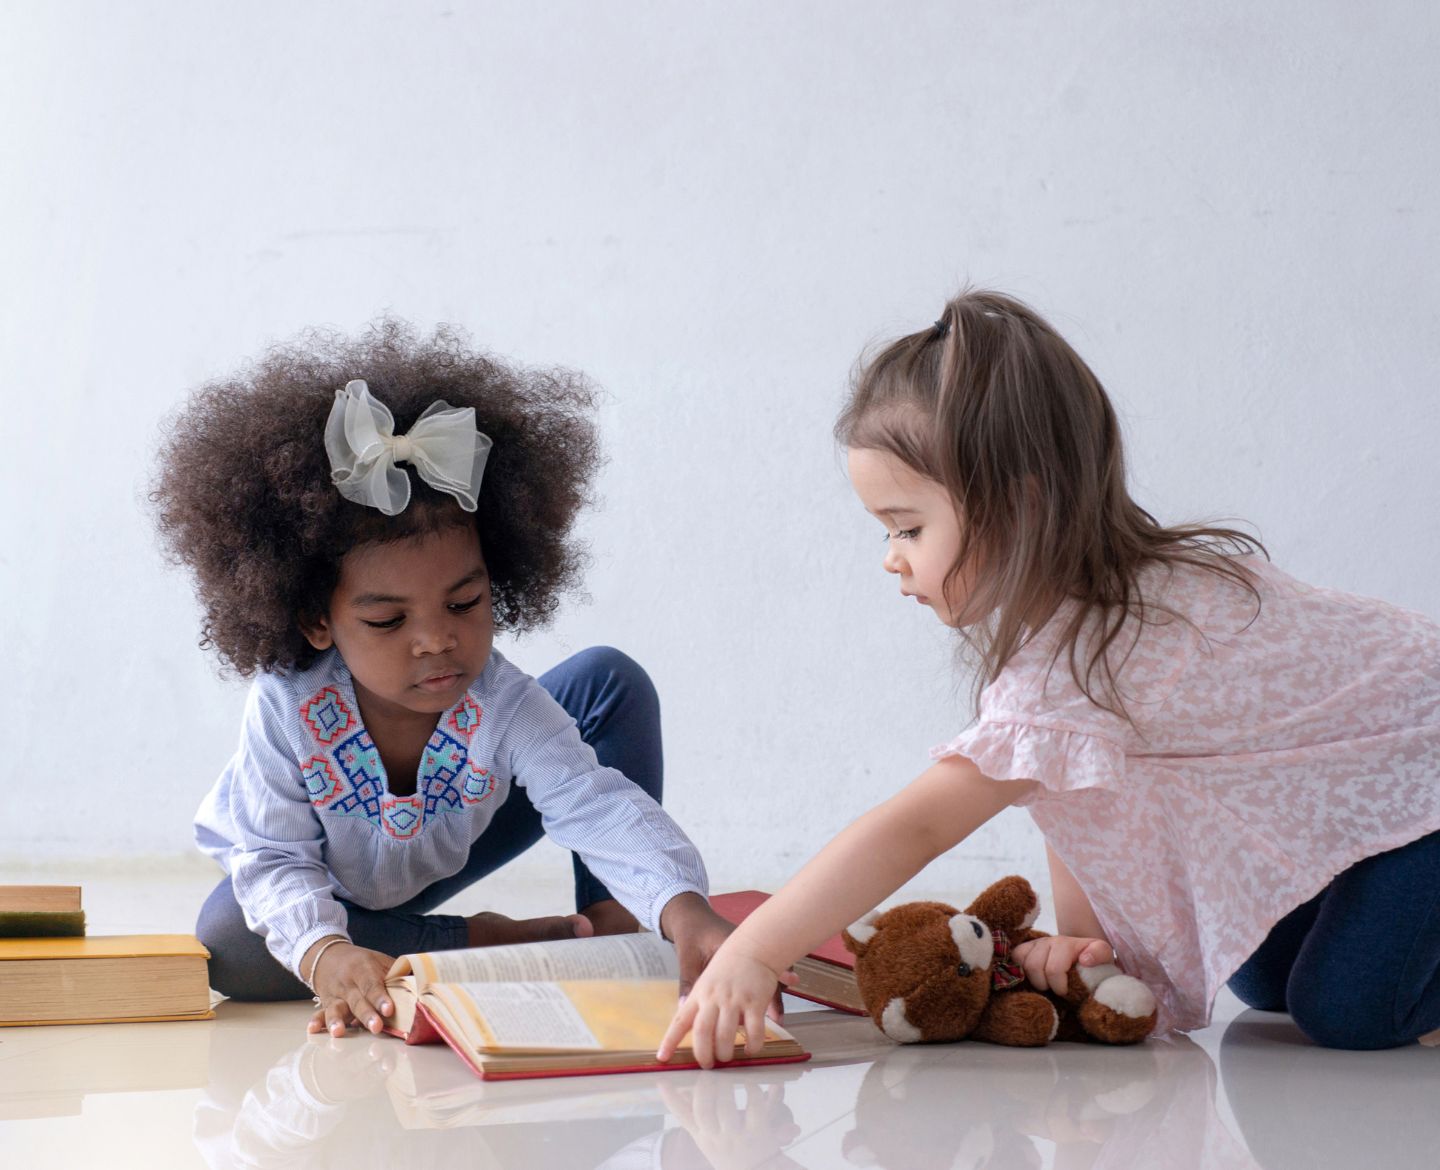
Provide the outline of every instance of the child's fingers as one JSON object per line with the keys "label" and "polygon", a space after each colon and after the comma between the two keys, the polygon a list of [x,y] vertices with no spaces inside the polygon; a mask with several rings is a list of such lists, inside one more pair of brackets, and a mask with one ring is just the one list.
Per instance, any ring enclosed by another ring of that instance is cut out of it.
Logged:
{"label": "child's fingers", "polygon": [[1044,969],[1048,987],[1062,993],[1068,988],[1069,972],[1075,961],[1074,951],[1070,947],[1052,946],[1047,956]]}
{"label": "child's fingers", "polygon": [[739,1025],[739,1013],[732,1007],[726,1006],[718,1012],[714,1031],[715,1043],[715,1058],[717,1062],[727,1062],[732,1060],[734,1056],[735,1039]]}
{"label": "child's fingers", "polygon": [[383,1017],[391,1013],[384,981],[385,968],[379,963],[374,963],[366,969],[356,981],[358,986],[347,997],[357,1019],[372,1033],[377,1033],[383,1029]]}
{"label": "child's fingers", "polygon": [[688,999],[682,999],[662,1040],[656,1055],[657,1061],[664,1063],[669,1061],[687,1032],[691,1030],[696,1012],[696,1005]]}
{"label": "child's fingers", "polygon": [[1083,965],[1090,966],[1101,965],[1114,962],[1115,956],[1112,948],[1104,940],[1095,940],[1088,945],[1082,953],[1079,960]]}
{"label": "child's fingers", "polygon": [[1016,960],[1020,962],[1030,984],[1038,990],[1044,991],[1050,987],[1046,975],[1046,969],[1049,947],[1042,947],[1037,943],[1049,940],[1038,940],[1021,956],[1018,946],[1014,953]]}
{"label": "child's fingers", "polygon": [[331,999],[324,1005],[324,1012],[327,1032],[335,1036],[341,1036],[347,1031],[352,1019],[348,1004],[343,999]]}
{"label": "child's fingers", "polygon": [[780,973],[777,987],[766,1010],[766,1014],[777,1023],[783,1022],[784,1010],[782,997],[784,992],[794,986],[798,979],[793,969],[788,969]]}
{"label": "child's fingers", "polygon": [[366,993],[359,991],[352,991],[348,998],[348,1005],[355,1020],[359,1022],[360,1026],[373,1034],[381,1031],[383,1024],[381,1014]]}
{"label": "child's fingers", "polygon": [[744,1023],[746,1036],[745,1051],[749,1057],[758,1057],[762,1052],[766,1034],[765,1011],[751,1007],[746,1010]]}
{"label": "child's fingers", "polygon": [[711,1004],[706,1004],[696,1014],[692,1030],[692,1040],[696,1061],[704,1069],[712,1068],[715,1062],[715,1043],[717,1008]]}

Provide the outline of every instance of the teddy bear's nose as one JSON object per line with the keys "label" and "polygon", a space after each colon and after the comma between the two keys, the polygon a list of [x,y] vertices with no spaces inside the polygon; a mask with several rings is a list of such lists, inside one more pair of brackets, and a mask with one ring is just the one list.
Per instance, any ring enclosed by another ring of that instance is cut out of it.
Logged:
{"label": "teddy bear's nose", "polygon": [[983,929],[981,925],[978,921],[973,921],[971,925],[976,938],[983,938]]}

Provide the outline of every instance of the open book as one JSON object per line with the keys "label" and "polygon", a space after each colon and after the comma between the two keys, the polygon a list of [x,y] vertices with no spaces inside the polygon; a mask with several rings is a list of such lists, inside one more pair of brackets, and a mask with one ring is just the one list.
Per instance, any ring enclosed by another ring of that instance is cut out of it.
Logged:
{"label": "open book", "polygon": [[[687,1039],[668,1064],[657,1063],[654,1055],[678,1004],[678,964],[673,946],[655,934],[639,934],[426,953],[399,957],[385,980],[396,1010],[386,1029],[414,1044],[444,1041],[478,1075],[487,1080],[626,1072],[697,1067]],[[738,1065],[804,1061],[809,1054],[783,1029],[768,1020],[764,1051],[756,1058],[743,1057],[742,1041],[737,1039]]]}

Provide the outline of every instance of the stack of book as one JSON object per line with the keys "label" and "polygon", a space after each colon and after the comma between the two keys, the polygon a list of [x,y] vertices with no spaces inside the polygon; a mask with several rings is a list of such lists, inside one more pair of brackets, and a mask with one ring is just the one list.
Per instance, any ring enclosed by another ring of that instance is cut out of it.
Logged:
{"label": "stack of book", "polygon": [[86,936],[79,886],[0,886],[0,1026],[164,1020],[192,1020],[212,1018],[207,967],[208,953],[195,937],[183,935]]}

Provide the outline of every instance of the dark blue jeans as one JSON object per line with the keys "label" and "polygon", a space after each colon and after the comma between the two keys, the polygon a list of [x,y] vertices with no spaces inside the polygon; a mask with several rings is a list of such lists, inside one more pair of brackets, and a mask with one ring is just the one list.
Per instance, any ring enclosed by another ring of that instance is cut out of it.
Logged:
{"label": "dark blue jeans", "polygon": [[1400,848],[1362,860],[1336,877],[1324,891],[1280,920],[1265,941],[1228,982],[1231,989],[1248,1007],[1290,1012],[1296,1025],[1318,1045],[1349,1049],[1377,1049],[1402,1046],[1440,1027],[1440,833],[1434,833]]}
{"label": "dark blue jeans", "polygon": [[[620,651],[601,647],[580,652],[537,679],[576,722],[582,738],[594,749],[600,764],[617,769],[658,801],[662,798],[663,768],[658,695],[644,670]],[[392,955],[462,947],[467,943],[466,921],[462,916],[429,913],[436,907],[521,854],[544,836],[539,814],[522,790],[512,786],[509,796],[471,849],[466,865],[458,873],[438,881],[407,902],[390,910],[369,910],[345,901],[350,935],[357,945]],[[200,911],[195,933],[211,952],[209,967],[211,987],[235,999],[269,1001],[308,998],[311,992],[269,954],[262,938],[248,929],[228,876],[216,886]],[[577,911],[611,897],[610,892],[592,875],[577,855],[573,857]]]}

